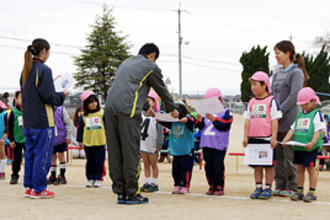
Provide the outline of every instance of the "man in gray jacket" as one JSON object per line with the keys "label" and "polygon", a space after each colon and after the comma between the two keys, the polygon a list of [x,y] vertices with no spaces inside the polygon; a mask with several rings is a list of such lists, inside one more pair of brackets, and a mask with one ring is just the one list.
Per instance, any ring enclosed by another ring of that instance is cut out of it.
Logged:
{"label": "man in gray jacket", "polygon": [[138,55],[127,59],[119,66],[113,83],[108,92],[105,108],[106,126],[106,130],[109,158],[109,167],[110,177],[113,181],[112,188],[113,192],[118,194],[118,204],[139,204],[148,203],[148,198],[141,197],[138,182],[139,175],[140,143],[140,125],[142,121],[141,113],[151,86],[164,101],[167,110],[172,112],[172,116],[177,118],[179,114],[176,108],[176,106],[163,81],[161,71],[155,63],[159,55],[159,49],[154,43],[146,43],[140,50]]}

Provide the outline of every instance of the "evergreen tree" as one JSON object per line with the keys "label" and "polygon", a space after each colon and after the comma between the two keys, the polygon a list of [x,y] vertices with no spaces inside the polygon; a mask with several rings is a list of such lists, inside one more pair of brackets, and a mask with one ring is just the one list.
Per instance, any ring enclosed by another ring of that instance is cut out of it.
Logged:
{"label": "evergreen tree", "polygon": [[[324,46],[322,48],[315,58],[311,55],[309,55],[303,54],[304,58],[305,64],[306,69],[311,78],[310,79],[308,83],[308,86],[312,88],[317,92],[328,93],[330,93],[330,86],[329,82],[330,70],[330,57]],[[321,95],[319,96],[321,100],[329,99],[329,97],[323,96]]]}
{"label": "evergreen tree", "polygon": [[256,72],[259,71],[263,71],[269,74],[269,53],[267,53],[267,45],[263,48],[261,48],[259,44],[257,47],[253,47],[250,52],[243,52],[242,56],[240,58],[240,62],[243,66],[243,70],[241,75],[242,79],[241,86],[240,85],[241,95],[241,100],[244,102],[248,102],[253,96],[253,94],[250,88],[249,78]]}
{"label": "evergreen tree", "polygon": [[74,75],[77,87],[83,87],[84,90],[91,90],[100,95],[105,99],[106,99],[108,89],[110,88],[114,78],[116,70],[123,61],[130,56],[128,51],[131,46],[125,42],[127,37],[128,36],[120,36],[121,32],[115,32],[115,20],[111,13],[113,11],[104,4],[102,16],[97,16],[96,19],[95,24],[90,26],[94,29],[87,37],[87,44],[84,49],[81,49],[81,55],[74,58],[74,62],[77,67],[77,71]]}

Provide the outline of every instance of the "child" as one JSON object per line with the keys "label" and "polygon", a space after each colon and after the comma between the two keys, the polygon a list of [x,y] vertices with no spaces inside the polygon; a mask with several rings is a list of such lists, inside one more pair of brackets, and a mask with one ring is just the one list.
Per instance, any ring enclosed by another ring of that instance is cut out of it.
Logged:
{"label": "child", "polygon": [[7,116],[7,112],[5,111],[7,108],[7,106],[1,100],[0,103],[0,143],[0,180],[6,179],[5,178],[5,174],[6,160],[5,147],[5,143],[7,136],[6,132]]}
{"label": "child", "polygon": [[[53,153],[52,160],[51,170],[51,174],[48,180],[48,184],[54,184],[56,185],[68,183],[65,177],[66,166],[65,157],[65,153],[69,144],[71,143],[71,139],[73,134],[73,127],[72,122],[68,113],[63,106],[59,106],[55,108],[54,118],[55,116],[55,140]],[[56,179],[56,169],[57,155],[60,163],[60,175]]]}
{"label": "child", "polygon": [[[225,174],[224,160],[229,143],[229,136],[231,124],[233,120],[233,117],[230,109],[225,109],[224,111],[215,115],[208,113],[202,119],[201,115],[197,115],[198,124],[196,125],[201,131],[201,139],[200,146],[203,151],[203,157],[205,161],[205,168],[207,180],[209,185],[209,190],[205,193],[208,195],[224,195],[224,172]],[[205,98],[217,97],[221,103],[224,103],[220,90],[214,88],[210,88],[206,93]]]}
{"label": "child", "polygon": [[[321,149],[322,145],[322,137],[325,126],[323,115],[316,105],[322,105],[314,90],[309,87],[305,87],[299,91],[298,96],[297,104],[301,106],[302,110],[297,116],[296,119],[291,128],[283,140],[284,146],[294,135],[294,140],[306,144],[305,146],[294,146],[294,163],[298,165],[297,176],[297,191],[291,196],[291,200],[295,201],[302,200],[305,202],[311,202],[317,199],[316,192],[315,194],[317,183],[317,174],[315,168],[315,164],[318,153]],[[306,168],[309,175],[309,192],[304,196],[304,175]]]}
{"label": "child", "polygon": [[172,166],[172,174],[174,181],[174,190],[171,192],[174,194],[184,194],[189,193],[191,179],[193,167],[193,160],[194,138],[194,126],[195,120],[190,114],[189,116],[186,107],[182,104],[176,104],[179,112],[179,122],[161,122],[162,125],[170,129],[169,152],[173,157]]}
{"label": "child", "polygon": [[91,91],[84,91],[81,96],[81,99],[83,103],[83,114],[79,120],[77,141],[78,141],[80,146],[84,147],[86,155],[87,160],[86,167],[86,176],[88,181],[86,187],[101,187],[102,183],[101,182],[104,165],[105,157],[105,146],[106,142],[105,131],[105,127],[103,109],[100,108],[100,104],[97,98],[95,93]]}
{"label": "child", "polygon": [[12,110],[9,116],[8,123],[8,140],[9,138],[11,148],[13,148],[14,155],[14,159],[12,165],[12,173],[11,177],[10,184],[16,184],[18,183],[20,168],[21,170],[22,157],[22,153],[23,149],[25,152],[25,140],[23,124],[22,111],[22,96],[21,91],[20,89],[15,92],[14,98],[14,102],[15,106]]}
{"label": "child", "polygon": [[[243,117],[245,118],[243,147],[245,147],[249,144],[265,143],[269,144],[269,141],[264,140],[264,138],[270,138],[270,147],[273,149],[277,146],[277,139],[278,119],[282,117],[278,102],[271,94],[270,84],[268,75],[260,70],[258,72],[254,73],[250,79],[251,89],[255,97],[250,100],[247,109],[244,113]],[[261,166],[257,165],[253,165],[255,181],[256,185],[256,189],[250,196],[251,199],[268,199],[272,197],[272,191],[271,189],[274,178],[274,167],[276,162],[274,157],[275,155],[274,149],[273,151],[273,161],[272,165],[265,165]],[[265,170],[265,189],[262,188],[263,170]]]}
{"label": "child", "polygon": [[[142,116],[143,121],[141,128],[141,138],[140,149],[144,165],[144,171],[146,183],[141,187],[141,192],[153,192],[158,191],[158,182],[159,170],[157,165],[158,153],[162,146],[162,141],[163,137],[162,132],[162,126],[156,122],[155,118],[149,117],[143,111]],[[160,109],[158,101],[158,96],[154,91],[150,91],[147,98],[149,105],[155,112],[159,112]],[[152,180],[150,176],[151,176],[150,167],[152,168]]]}

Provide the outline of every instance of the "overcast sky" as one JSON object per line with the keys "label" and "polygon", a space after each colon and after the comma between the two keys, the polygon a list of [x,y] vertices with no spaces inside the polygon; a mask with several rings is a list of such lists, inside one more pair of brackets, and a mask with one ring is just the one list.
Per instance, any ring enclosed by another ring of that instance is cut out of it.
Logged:
{"label": "overcast sky", "polygon": [[[181,0],[181,8],[189,12],[182,12],[182,36],[185,43],[182,47],[183,63],[183,93],[197,93],[202,94],[210,87],[217,87],[222,90],[224,94],[239,94],[242,68],[239,61],[242,52],[250,50],[254,45],[268,46],[271,68],[276,64],[273,51],[274,45],[279,41],[289,39],[291,34],[297,52],[306,51],[313,54],[319,50],[313,46],[312,42],[316,36],[324,35],[329,30],[330,18],[330,1],[322,0],[313,1],[307,0],[281,0],[273,1],[251,0],[233,0],[229,1],[217,0]],[[175,0],[33,0],[26,1],[19,0],[4,1],[0,6],[0,50],[1,70],[0,91],[13,90],[19,86],[18,82],[23,63],[23,56],[26,48],[34,38],[41,37],[47,39],[51,45],[51,55],[46,64],[52,68],[53,74],[74,73],[76,69],[72,57],[80,54],[79,48],[83,48],[86,43],[86,35],[92,31],[90,25],[94,23],[96,15],[102,15],[102,6],[105,2],[109,7],[113,7],[113,14],[117,23],[116,28],[128,36],[128,40],[133,46],[130,52],[135,55],[145,42],[154,42],[159,46],[161,53],[158,64],[161,69],[165,79],[169,77],[172,83],[171,87],[173,91],[179,92],[178,60],[177,12],[179,1]]]}

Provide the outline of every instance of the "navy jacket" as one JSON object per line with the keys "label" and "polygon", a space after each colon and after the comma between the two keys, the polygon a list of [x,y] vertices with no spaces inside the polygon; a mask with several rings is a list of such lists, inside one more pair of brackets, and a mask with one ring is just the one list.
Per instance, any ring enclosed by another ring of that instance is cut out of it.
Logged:
{"label": "navy jacket", "polygon": [[51,69],[49,67],[42,63],[42,61],[38,59],[34,59],[33,63],[33,67],[31,72],[28,77],[25,84],[22,86],[22,78],[21,81],[23,108],[23,118],[24,128],[28,128],[39,129],[43,128],[54,127],[54,105],[60,106],[64,103],[65,94],[62,92],[59,93],[55,91]]}

